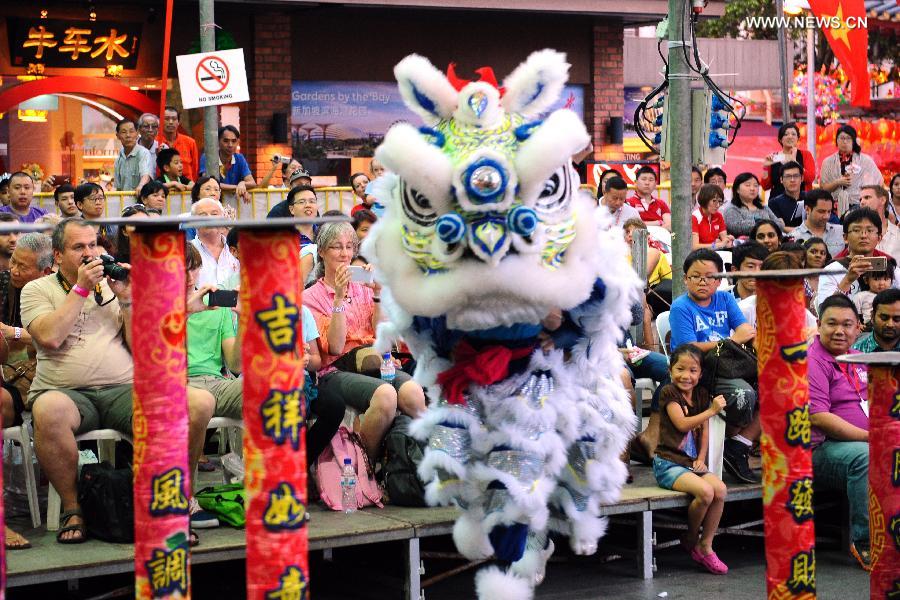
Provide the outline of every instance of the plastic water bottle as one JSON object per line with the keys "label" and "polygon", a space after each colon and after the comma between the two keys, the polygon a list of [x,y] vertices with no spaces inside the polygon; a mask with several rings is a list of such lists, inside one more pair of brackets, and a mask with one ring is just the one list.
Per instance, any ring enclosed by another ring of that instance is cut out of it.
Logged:
{"label": "plastic water bottle", "polygon": [[383,359],[380,370],[381,379],[388,383],[393,383],[395,379],[395,367],[390,353],[383,354]]}
{"label": "plastic water bottle", "polygon": [[343,463],[343,467],[341,479],[342,497],[342,505],[344,513],[349,514],[355,512],[357,508],[356,487],[356,474],[350,458],[344,458]]}

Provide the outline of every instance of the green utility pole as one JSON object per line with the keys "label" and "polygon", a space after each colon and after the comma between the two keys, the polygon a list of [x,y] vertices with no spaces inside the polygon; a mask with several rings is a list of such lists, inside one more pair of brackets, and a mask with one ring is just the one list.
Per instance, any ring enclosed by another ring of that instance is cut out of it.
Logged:
{"label": "green utility pole", "polygon": [[[218,129],[219,125],[218,110],[217,106],[208,106],[203,109],[204,119],[204,142],[205,164],[206,173],[211,176],[218,177],[220,161],[218,150]],[[199,0],[200,39],[201,51],[203,53],[215,51],[215,33],[214,0]]]}
{"label": "green utility pole", "polygon": [[673,246],[673,299],[685,293],[682,265],[685,258],[691,250],[691,213],[692,201],[690,184],[692,162],[690,73],[682,47],[686,44],[683,38],[690,30],[683,0],[669,0],[668,31],[668,69],[669,73],[668,124],[671,193],[670,197]]}

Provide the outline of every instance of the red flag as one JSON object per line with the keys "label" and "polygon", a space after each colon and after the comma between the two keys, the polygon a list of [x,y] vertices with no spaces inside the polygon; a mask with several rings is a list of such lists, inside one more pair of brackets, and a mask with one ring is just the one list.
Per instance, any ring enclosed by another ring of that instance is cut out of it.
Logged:
{"label": "red flag", "polygon": [[868,47],[868,32],[866,26],[866,13],[864,0],[809,0],[809,4],[836,57],[843,68],[851,84],[851,105],[862,107],[870,107],[870,95],[867,51]]}

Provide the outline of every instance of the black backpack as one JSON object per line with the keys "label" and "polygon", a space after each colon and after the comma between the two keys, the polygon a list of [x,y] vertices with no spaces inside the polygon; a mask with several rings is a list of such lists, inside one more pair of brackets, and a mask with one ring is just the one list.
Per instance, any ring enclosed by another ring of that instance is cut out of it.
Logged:
{"label": "black backpack", "polygon": [[417,474],[417,469],[423,458],[424,445],[409,435],[409,429],[412,419],[408,416],[400,414],[396,417],[385,439],[382,475],[384,488],[390,504],[412,507],[426,507],[424,486]]}
{"label": "black backpack", "polygon": [[115,469],[106,461],[98,464],[87,464],[83,465],[78,486],[78,499],[84,518],[86,528],[89,537],[115,543],[134,543],[133,473],[130,468]]}

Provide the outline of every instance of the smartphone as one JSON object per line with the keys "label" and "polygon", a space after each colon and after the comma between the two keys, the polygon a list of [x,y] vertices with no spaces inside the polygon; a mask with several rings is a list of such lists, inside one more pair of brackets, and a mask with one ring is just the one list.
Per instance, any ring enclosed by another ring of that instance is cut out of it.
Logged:
{"label": "smartphone", "polygon": [[361,266],[350,266],[349,268],[352,282],[363,283],[374,283],[374,272],[366,270]]}
{"label": "smartphone", "polygon": [[864,260],[869,263],[869,265],[866,270],[868,272],[874,272],[885,271],[887,267],[887,258],[882,256],[872,256],[868,257],[863,257]]}
{"label": "smartphone", "polygon": [[238,299],[238,291],[234,290],[218,290],[216,291],[210,291],[208,295],[208,305],[212,307],[236,307]]}

